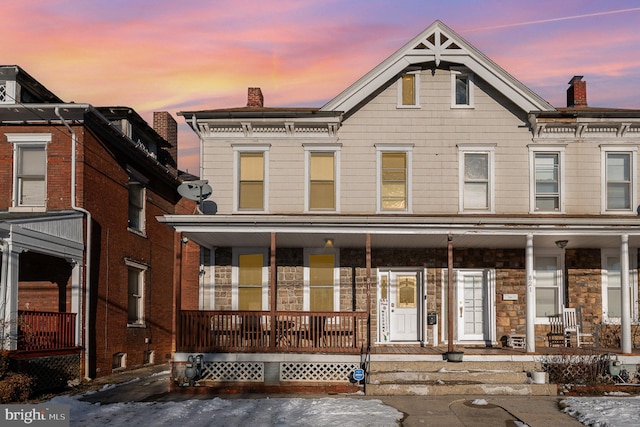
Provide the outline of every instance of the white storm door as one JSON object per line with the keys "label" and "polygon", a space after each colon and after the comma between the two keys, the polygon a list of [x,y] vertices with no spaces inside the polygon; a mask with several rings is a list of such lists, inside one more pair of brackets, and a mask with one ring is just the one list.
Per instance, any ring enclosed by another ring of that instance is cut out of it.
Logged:
{"label": "white storm door", "polygon": [[485,340],[485,321],[486,317],[485,310],[486,305],[485,296],[485,276],[483,271],[457,271],[457,311],[458,341]]}
{"label": "white storm door", "polygon": [[418,305],[420,290],[419,272],[390,272],[389,281],[390,341],[418,341]]}

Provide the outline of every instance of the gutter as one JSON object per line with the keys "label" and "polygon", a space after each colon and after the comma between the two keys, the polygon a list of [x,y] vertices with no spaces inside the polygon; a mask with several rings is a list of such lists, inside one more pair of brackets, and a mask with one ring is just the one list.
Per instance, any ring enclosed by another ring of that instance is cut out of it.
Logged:
{"label": "gutter", "polygon": [[[71,134],[72,145],[71,150],[72,157],[71,164],[71,201],[72,209],[85,214],[87,219],[86,242],[85,279],[84,287],[85,293],[85,317],[79,322],[80,326],[84,322],[85,363],[84,375],[86,379],[90,379],[89,375],[90,357],[90,342],[89,338],[90,330],[89,322],[90,314],[91,288],[90,284],[91,272],[92,225],[92,217],[90,212],[76,204],[76,182],[77,158],[76,154],[77,142],[77,137],[75,132],[69,125],[59,112],[59,107],[55,107],[55,113],[60,119],[63,125],[68,129]],[[79,312],[82,312],[82,307],[79,307]],[[80,304],[82,303],[82,299],[80,299]]]}

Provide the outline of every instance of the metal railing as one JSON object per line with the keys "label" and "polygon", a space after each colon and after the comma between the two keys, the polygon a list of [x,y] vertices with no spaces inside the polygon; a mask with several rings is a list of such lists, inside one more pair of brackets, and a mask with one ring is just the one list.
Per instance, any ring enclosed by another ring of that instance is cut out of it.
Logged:
{"label": "metal railing", "polygon": [[367,314],[363,312],[315,312],[279,311],[274,315],[267,311],[183,311],[179,315],[179,323],[177,337],[177,351],[182,352],[322,352],[359,354],[367,344],[366,322]]}
{"label": "metal railing", "polygon": [[75,323],[76,313],[49,312],[37,311],[18,311],[18,350],[55,350],[75,347]]}

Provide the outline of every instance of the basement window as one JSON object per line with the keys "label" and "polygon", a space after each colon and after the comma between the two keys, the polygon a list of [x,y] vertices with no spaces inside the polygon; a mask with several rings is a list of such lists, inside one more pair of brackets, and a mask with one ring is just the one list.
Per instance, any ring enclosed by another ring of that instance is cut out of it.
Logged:
{"label": "basement window", "polygon": [[121,370],[126,368],[126,356],[127,356],[125,352],[118,352],[113,354],[112,363],[112,370]]}

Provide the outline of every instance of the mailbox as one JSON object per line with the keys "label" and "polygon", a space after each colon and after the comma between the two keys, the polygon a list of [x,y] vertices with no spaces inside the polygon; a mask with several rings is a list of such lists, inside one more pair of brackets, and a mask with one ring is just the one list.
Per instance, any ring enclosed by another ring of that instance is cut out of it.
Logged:
{"label": "mailbox", "polygon": [[427,315],[427,325],[433,325],[437,324],[437,313],[435,312],[428,312]]}

